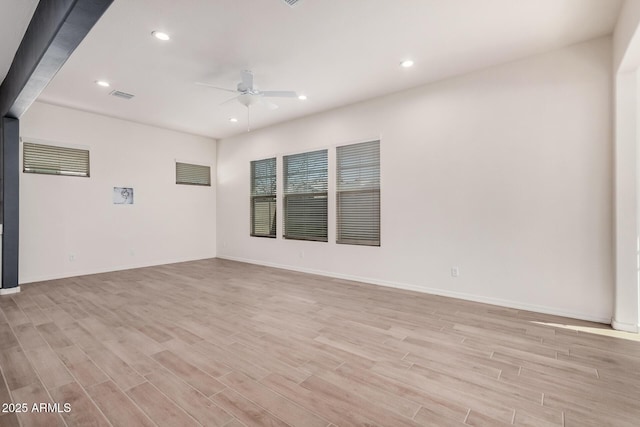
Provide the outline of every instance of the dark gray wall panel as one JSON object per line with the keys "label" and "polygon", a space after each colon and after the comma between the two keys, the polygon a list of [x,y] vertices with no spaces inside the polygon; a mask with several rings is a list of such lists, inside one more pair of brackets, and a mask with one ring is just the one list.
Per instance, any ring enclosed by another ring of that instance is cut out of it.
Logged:
{"label": "dark gray wall panel", "polygon": [[18,282],[19,216],[19,151],[20,147],[19,140],[19,120],[5,117],[2,121],[1,129],[2,139],[2,152],[3,158],[2,179],[4,188],[2,209],[3,223],[2,250],[2,288],[9,288],[17,286]]}
{"label": "dark gray wall panel", "polygon": [[2,288],[10,288],[18,285],[19,210],[19,167],[20,161],[19,118],[36,99],[114,0],[40,0],[6,77],[0,86],[0,173],[0,221],[3,225],[2,254]]}

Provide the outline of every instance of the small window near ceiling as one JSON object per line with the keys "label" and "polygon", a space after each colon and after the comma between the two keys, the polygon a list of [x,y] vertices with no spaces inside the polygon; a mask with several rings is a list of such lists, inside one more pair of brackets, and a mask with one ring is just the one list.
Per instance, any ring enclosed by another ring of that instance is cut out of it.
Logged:
{"label": "small window near ceiling", "polygon": [[84,149],[70,148],[38,143],[24,142],[23,147],[23,173],[31,173],[57,175],[85,177],[90,177],[89,158],[89,151]]}
{"label": "small window near ceiling", "polygon": [[251,187],[250,191],[251,215],[250,236],[263,237],[276,238],[276,158],[270,158],[265,160],[251,161]]}
{"label": "small window near ceiling", "polygon": [[199,165],[186,163],[176,162],[176,184],[211,186],[211,172],[209,166]]}
{"label": "small window near ceiling", "polygon": [[337,169],[337,243],[359,245],[380,246],[380,152],[379,141],[373,141],[364,143],[338,147],[336,151]]}
{"label": "small window near ceiling", "polygon": [[284,236],[287,239],[321,241],[327,242],[327,212],[328,170],[327,149],[299,154],[283,156],[284,180]]}

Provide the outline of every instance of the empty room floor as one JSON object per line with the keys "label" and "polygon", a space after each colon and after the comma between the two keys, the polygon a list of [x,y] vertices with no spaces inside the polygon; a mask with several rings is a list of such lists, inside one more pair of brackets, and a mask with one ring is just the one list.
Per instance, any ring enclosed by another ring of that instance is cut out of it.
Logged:
{"label": "empty room floor", "polygon": [[[590,426],[637,426],[640,419],[640,343],[635,335],[617,333],[597,324],[418,293],[222,260],[214,259],[29,284],[18,294],[0,298],[0,366],[2,370],[0,402],[15,402],[4,406],[0,426],[229,426],[450,426],[465,425]],[[47,402],[60,404],[44,407],[32,405]],[[11,412],[26,406],[26,413]]]}

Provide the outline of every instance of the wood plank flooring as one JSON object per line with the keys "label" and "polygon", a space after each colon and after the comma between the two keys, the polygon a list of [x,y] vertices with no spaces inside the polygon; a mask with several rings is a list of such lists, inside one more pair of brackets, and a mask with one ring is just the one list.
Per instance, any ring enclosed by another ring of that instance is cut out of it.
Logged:
{"label": "wood plank flooring", "polygon": [[[217,259],[213,259],[23,285],[21,293],[0,298],[0,402],[27,403],[27,413],[0,413],[0,426],[227,426],[292,426],[315,427],[358,426],[638,426],[640,422],[640,343],[637,335],[619,333],[608,337],[608,327],[569,319]],[[59,403],[55,411],[33,412],[32,404]],[[71,404],[71,412],[64,412],[63,403]]]}

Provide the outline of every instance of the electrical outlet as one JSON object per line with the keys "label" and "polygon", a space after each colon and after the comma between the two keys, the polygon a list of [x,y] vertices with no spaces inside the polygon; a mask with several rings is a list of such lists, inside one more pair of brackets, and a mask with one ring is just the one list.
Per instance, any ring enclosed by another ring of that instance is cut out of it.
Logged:
{"label": "electrical outlet", "polygon": [[299,254],[299,256],[301,259],[304,258],[304,251],[300,251]]}
{"label": "electrical outlet", "polygon": [[70,262],[74,262],[75,260],[75,254],[71,253],[73,254],[69,254],[69,258],[68,256]]}
{"label": "electrical outlet", "polygon": [[135,257],[135,251],[134,249],[130,249],[129,254],[129,255],[133,257],[134,255]]}
{"label": "electrical outlet", "polygon": [[453,278],[459,277],[460,274],[459,269],[458,267],[452,267],[451,270],[451,277],[455,277]]}

